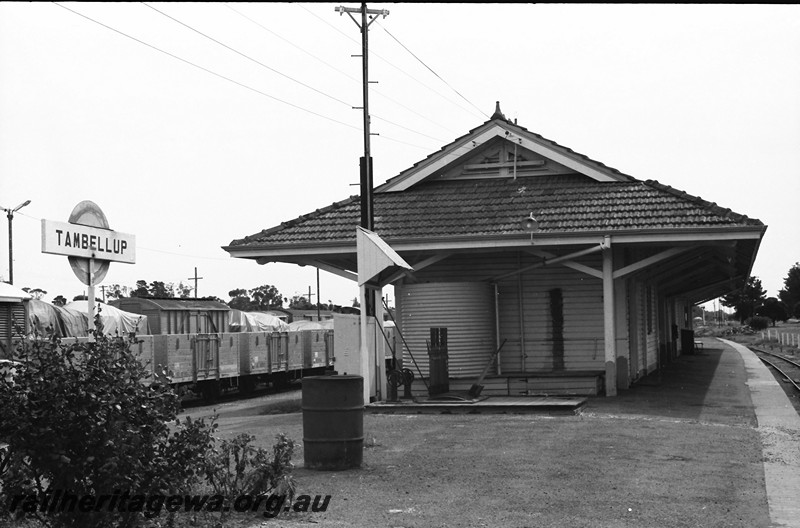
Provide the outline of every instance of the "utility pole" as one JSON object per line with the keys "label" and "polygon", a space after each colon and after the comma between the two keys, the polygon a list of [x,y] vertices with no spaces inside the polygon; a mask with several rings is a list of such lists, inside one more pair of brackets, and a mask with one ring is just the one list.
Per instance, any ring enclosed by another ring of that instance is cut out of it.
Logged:
{"label": "utility pole", "polygon": [[317,297],[317,315],[318,321],[321,321],[320,308],[320,291],[319,272],[319,268],[316,268],[316,281],[317,291],[316,295]]}
{"label": "utility pole", "polygon": [[312,296],[313,296],[311,287],[309,284],[308,289],[308,302],[309,304],[313,304],[311,300]]}
{"label": "utility pole", "polygon": [[191,277],[187,279],[189,280],[193,280],[195,285],[194,288],[195,298],[198,298],[198,280],[200,280],[204,278],[202,277],[198,277],[197,273],[197,269],[195,266],[194,271],[194,277]]}
{"label": "utility pole", "polygon": [[[336,11],[342,14],[347,13],[360,29],[362,37],[363,106],[364,138],[364,156],[360,159],[361,223],[361,228],[370,231],[374,231],[373,190],[373,166],[370,147],[370,124],[368,88],[369,83],[368,68],[368,27],[379,15],[385,17],[390,13],[386,10],[369,10],[363,2],[360,9],[337,7]],[[370,337],[367,329],[369,317],[373,317],[378,325],[382,324],[375,315],[381,311],[377,307],[375,289],[364,284],[360,286],[361,305],[360,326],[361,343],[360,348],[360,370],[365,379],[364,394],[364,402],[369,401],[371,396],[370,383],[370,377],[374,380],[376,387],[376,400],[381,400],[381,386],[386,384],[382,379],[383,359],[378,359],[378,351],[380,347],[375,346],[375,370],[371,375],[368,358],[369,350],[368,341]],[[352,13],[361,13],[361,18],[360,24]]]}
{"label": "utility pole", "polygon": [[7,212],[8,226],[9,254],[9,284],[13,285],[13,235],[12,224],[14,213],[18,211],[22,208],[30,204],[32,200],[28,200],[13,208],[4,208],[0,207],[3,210]]}
{"label": "utility pole", "polygon": [[[368,74],[368,28],[377,16],[388,16],[389,10],[367,9],[366,3],[362,3],[360,8],[348,8],[341,6],[334,9],[342,15],[346,12],[360,29],[362,36],[362,72],[363,80],[362,84],[363,94],[364,155],[360,160],[361,227],[370,231],[374,231],[373,188],[373,166],[371,154],[370,136],[369,93],[368,86],[370,82]],[[375,295],[371,290],[367,292],[365,305],[361,308],[366,311],[367,315],[375,316]],[[361,17],[360,23],[353,15],[353,13],[360,13]],[[372,15],[370,21],[368,15]]]}

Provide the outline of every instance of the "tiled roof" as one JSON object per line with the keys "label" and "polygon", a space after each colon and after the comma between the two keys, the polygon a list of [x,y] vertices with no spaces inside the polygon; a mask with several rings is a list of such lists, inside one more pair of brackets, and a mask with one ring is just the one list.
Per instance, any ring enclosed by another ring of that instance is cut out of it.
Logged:
{"label": "tiled roof", "polygon": [[[654,181],[597,182],[585,175],[567,175],[422,182],[404,192],[374,193],[374,230],[387,241],[450,237],[491,237],[525,233],[520,222],[531,213],[538,219],[540,234],[585,234],[637,230],[678,230],[703,228],[764,226],[760,222]],[[278,245],[355,242],[355,228],[360,222],[360,199],[354,196],[323,209],[233,242],[229,246],[239,248]]]}

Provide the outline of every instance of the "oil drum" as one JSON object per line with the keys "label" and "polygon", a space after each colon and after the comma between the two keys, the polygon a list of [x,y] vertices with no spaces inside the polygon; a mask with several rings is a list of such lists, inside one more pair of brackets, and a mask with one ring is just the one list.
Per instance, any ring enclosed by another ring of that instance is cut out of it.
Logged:
{"label": "oil drum", "polygon": [[361,467],[363,456],[363,429],[364,399],[363,394],[364,380],[362,376],[348,375],[334,375],[330,376],[310,376],[302,379],[302,395],[304,462],[306,468],[320,470],[341,470]]}

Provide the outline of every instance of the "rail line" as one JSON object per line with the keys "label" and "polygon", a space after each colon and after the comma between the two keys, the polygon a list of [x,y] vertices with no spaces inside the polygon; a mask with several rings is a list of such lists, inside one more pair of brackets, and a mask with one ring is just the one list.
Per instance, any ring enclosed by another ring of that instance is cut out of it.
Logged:
{"label": "rail line", "polygon": [[[759,348],[753,348],[754,351],[763,362],[773,368],[779,373],[800,392],[800,362],[795,361],[782,355],[769,352]],[[780,360],[785,363],[782,369],[773,360],[772,358]],[[787,362],[790,366],[786,367]],[[770,356],[770,358],[764,357],[766,356]]]}
{"label": "rail line", "polygon": [[[221,404],[236,401],[259,398],[260,397],[280,395],[280,394],[299,391],[301,387],[299,380],[291,380],[285,384],[276,386],[274,385],[260,384],[247,394],[242,394],[239,390],[229,391],[224,391],[214,400],[213,404]],[[181,409],[190,409],[210,405],[211,403],[200,394],[194,393],[191,391],[184,391],[181,400]]]}

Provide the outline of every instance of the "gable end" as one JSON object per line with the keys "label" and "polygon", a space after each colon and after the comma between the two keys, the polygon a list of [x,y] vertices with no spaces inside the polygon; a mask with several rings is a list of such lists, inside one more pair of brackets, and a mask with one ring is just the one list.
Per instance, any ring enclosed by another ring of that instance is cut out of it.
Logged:
{"label": "gable end", "polygon": [[599,182],[632,181],[637,180],[574,152],[512,123],[501,119],[494,119],[445,147],[440,151],[377,188],[375,193],[404,191],[423,181],[435,179],[466,179],[486,177],[513,177],[515,152],[517,177],[520,169],[527,175],[545,174],[566,174],[579,173]]}

